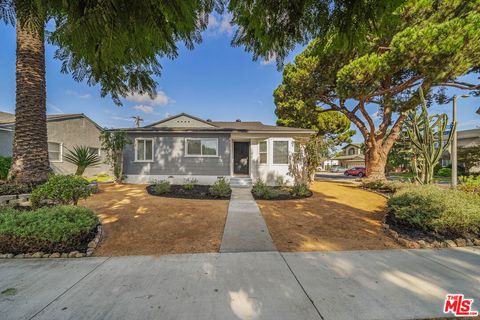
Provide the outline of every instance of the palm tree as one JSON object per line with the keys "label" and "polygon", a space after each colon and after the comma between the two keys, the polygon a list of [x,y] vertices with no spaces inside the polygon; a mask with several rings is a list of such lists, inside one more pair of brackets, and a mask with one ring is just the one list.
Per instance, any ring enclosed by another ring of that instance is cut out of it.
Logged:
{"label": "palm tree", "polygon": [[155,94],[156,81],[152,77],[160,75],[161,66],[157,57],[175,58],[178,54],[177,42],[183,41],[187,48],[193,48],[193,44],[201,41],[200,31],[206,28],[209,14],[214,8],[221,9],[221,1],[214,0],[164,1],[136,1],[126,0],[104,1],[12,0],[0,0],[0,19],[7,23],[16,24],[17,32],[16,114],[13,154],[13,164],[9,173],[9,179],[16,182],[29,183],[40,183],[46,180],[50,170],[48,155],[46,115],[45,50],[45,24],[52,18],[55,22],[56,29],[49,34],[48,41],[58,47],[55,57],[62,61],[62,72],[70,72],[76,81],[86,80],[89,85],[101,84],[101,96],[111,95],[116,104],[121,104],[119,99],[133,92],[147,93],[153,98]]}
{"label": "palm tree", "polygon": [[101,160],[97,152],[86,146],[74,146],[72,150],[68,150],[68,152],[65,156],[66,160],[77,166],[76,170],[75,175],[82,176],[86,168],[94,166],[100,163]]}

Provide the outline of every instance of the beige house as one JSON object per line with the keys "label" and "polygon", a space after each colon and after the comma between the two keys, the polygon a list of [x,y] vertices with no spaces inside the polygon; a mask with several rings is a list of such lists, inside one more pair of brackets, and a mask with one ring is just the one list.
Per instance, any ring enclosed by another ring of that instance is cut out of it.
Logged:
{"label": "beige house", "polygon": [[365,167],[365,157],[362,150],[361,145],[351,143],[342,148],[342,155],[333,158],[330,160],[338,161],[338,166],[346,168],[361,167]]}
{"label": "beige house", "polygon": [[[480,129],[471,129],[469,130],[457,131],[457,148],[467,148],[476,146],[480,146]],[[441,163],[442,167],[447,167],[451,165],[451,158],[450,149],[442,155]],[[480,167],[473,167],[469,172],[480,172]],[[462,167],[462,162],[458,164]]]}
{"label": "beige house", "polygon": [[[57,115],[47,115],[47,126],[49,158],[51,166],[54,172],[60,174],[72,174],[76,171],[76,166],[66,160],[64,155],[75,146],[86,146],[98,153],[101,159],[102,163],[94,167],[88,168],[85,172],[86,177],[101,173],[110,173],[110,166],[105,163],[105,153],[101,148],[101,143],[99,139],[102,129],[100,126],[84,114],[61,114]],[[14,128],[14,115],[10,113],[0,112],[0,156],[12,156]]]}

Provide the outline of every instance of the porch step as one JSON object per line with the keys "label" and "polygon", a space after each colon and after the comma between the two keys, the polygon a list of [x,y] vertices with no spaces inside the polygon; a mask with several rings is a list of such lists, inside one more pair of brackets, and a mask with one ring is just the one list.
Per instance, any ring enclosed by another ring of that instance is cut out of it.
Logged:
{"label": "porch step", "polygon": [[236,188],[250,188],[252,185],[252,179],[249,177],[232,177],[230,180],[230,186]]}

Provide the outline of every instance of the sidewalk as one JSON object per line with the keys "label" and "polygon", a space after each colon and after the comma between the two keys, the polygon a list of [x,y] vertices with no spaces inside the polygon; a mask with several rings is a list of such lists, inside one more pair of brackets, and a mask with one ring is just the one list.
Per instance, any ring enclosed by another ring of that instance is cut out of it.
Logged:
{"label": "sidewalk", "polygon": [[295,253],[262,252],[177,255],[154,257],[150,256],[72,259],[0,260],[0,292],[12,287],[16,292],[10,295],[0,294],[0,318],[5,319],[163,319],[360,319],[419,319],[445,316],[442,312],[445,293],[463,293],[466,297],[475,299],[474,309],[480,310],[480,248],[457,248],[434,250],[401,250]]}
{"label": "sidewalk", "polygon": [[229,205],[227,218],[220,250],[220,252],[250,252],[277,251],[265,222],[249,188],[232,188],[232,193]]}

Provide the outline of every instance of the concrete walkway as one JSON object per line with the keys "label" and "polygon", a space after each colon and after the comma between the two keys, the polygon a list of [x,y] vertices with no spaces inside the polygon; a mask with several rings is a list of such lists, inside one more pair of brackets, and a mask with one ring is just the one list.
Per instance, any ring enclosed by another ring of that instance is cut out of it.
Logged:
{"label": "concrete walkway", "polygon": [[0,293],[0,318],[5,320],[16,319],[84,319],[88,320],[147,319],[206,319],[287,319],[419,319],[441,317],[446,293],[462,293],[468,298],[475,298],[474,309],[480,310],[480,248],[457,248],[434,250],[399,250],[299,253],[257,252],[177,255],[154,257],[148,256],[69,259],[28,259],[0,260]]}
{"label": "concrete walkway", "polygon": [[267,227],[259,209],[253,197],[249,188],[232,188],[232,193],[229,205],[227,218],[221,245],[220,252],[252,252],[277,251]]}

